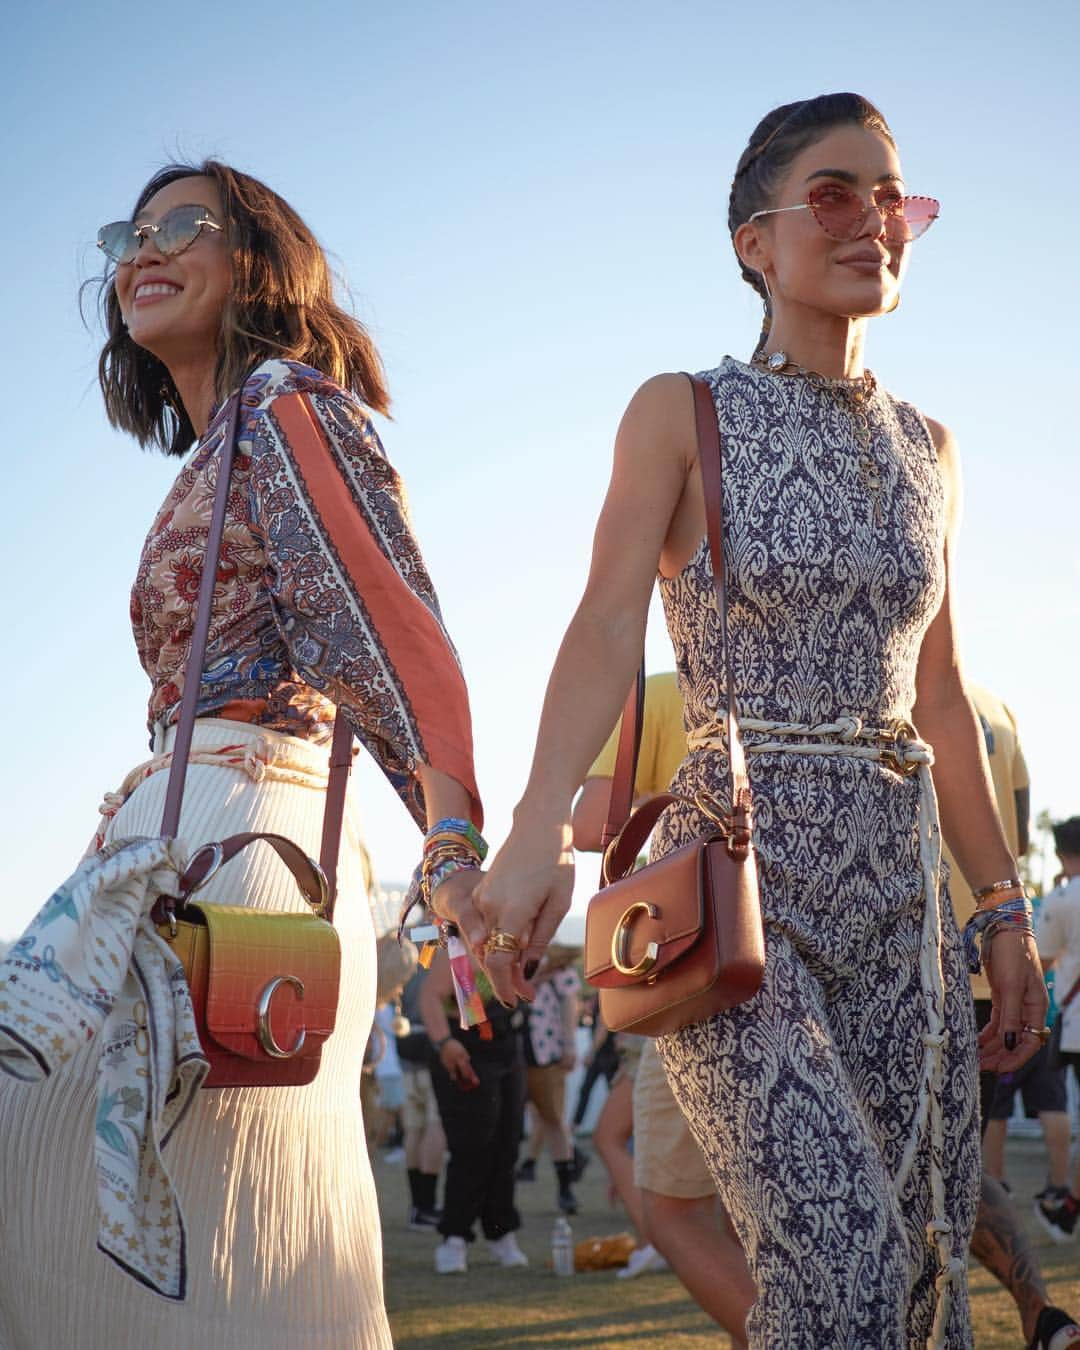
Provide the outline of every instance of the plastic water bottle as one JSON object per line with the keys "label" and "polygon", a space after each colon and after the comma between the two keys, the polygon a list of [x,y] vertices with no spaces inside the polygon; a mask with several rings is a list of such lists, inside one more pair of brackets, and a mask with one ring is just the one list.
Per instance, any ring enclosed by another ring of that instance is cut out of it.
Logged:
{"label": "plastic water bottle", "polygon": [[566,1218],[561,1215],[555,1219],[552,1234],[552,1260],[555,1276],[571,1276],[575,1273],[573,1236],[571,1228]]}

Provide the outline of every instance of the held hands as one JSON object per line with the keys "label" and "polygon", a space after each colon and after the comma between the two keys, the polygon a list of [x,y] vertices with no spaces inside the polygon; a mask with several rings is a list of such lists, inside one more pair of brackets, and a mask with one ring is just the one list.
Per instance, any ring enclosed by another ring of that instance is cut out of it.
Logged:
{"label": "held hands", "polygon": [[1045,1027],[1048,997],[1040,963],[1033,938],[1027,933],[1002,931],[995,934],[989,951],[984,953],[984,963],[992,994],[993,1009],[990,1021],[979,1036],[980,1066],[982,1070],[1000,1074],[1014,1071],[1038,1052],[1044,1040],[1036,1033]]}
{"label": "held hands", "polygon": [[[531,1000],[534,990],[530,981],[547,946],[570,905],[574,873],[571,827],[567,819],[539,826],[532,817],[527,826],[516,826],[486,873],[472,869],[455,872],[436,887],[431,896],[431,907],[439,917],[455,924],[477,960],[484,965],[497,998],[511,1008],[522,997]],[[503,934],[503,950],[487,950],[490,936]],[[519,943],[517,950],[509,950],[511,937]]]}
{"label": "held hands", "polygon": [[435,888],[431,896],[431,907],[439,917],[457,925],[461,935],[477,960],[482,961],[487,933],[487,928],[475,904],[475,891],[483,875],[479,869],[465,869],[454,873]]}
{"label": "held hands", "polygon": [[519,996],[531,1000],[534,991],[530,983],[539,961],[570,905],[574,875],[571,825],[565,817],[545,821],[533,813],[515,827],[476,888],[472,901],[488,934],[510,935],[520,943],[519,950],[491,950],[481,956],[496,996],[507,1006],[515,1006]]}

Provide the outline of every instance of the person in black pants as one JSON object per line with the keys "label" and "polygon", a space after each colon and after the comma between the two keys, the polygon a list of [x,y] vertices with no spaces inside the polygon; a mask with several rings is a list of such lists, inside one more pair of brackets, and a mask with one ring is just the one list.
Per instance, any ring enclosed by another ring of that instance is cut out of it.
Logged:
{"label": "person in black pants", "polygon": [[514,1202],[515,1171],[524,1110],[525,1072],[520,1037],[521,1014],[507,1010],[495,999],[482,969],[476,968],[476,981],[489,1022],[480,1028],[462,1028],[457,1016],[448,957],[439,951],[420,992],[420,1010],[432,1047],[431,1075],[449,1151],[442,1216],[437,1228],[444,1240],[435,1251],[435,1271],[441,1275],[466,1272],[467,1252],[477,1218],[495,1261],[507,1268],[529,1264],[514,1235],[522,1223]]}

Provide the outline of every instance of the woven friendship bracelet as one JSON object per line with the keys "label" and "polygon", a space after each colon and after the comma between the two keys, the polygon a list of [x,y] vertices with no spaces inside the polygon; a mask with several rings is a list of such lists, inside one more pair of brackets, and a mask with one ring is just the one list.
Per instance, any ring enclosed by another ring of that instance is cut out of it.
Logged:
{"label": "woven friendship bracelet", "polygon": [[483,837],[471,822],[460,818],[442,818],[427,833],[425,840],[425,851],[437,839],[444,835],[460,839],[473,848],[481,862],[486,858],[488,846]]}
{"label": "woven friendship bracelet", "polygon": [[963,931],[963,941],[969,970],[974,974],[980,973],[987,944],[998,930],[1008,928],[1033,935],[1033,911],[1029,900],[1024,895],[1003,902],[996,907],[977,911],[967,922]]}

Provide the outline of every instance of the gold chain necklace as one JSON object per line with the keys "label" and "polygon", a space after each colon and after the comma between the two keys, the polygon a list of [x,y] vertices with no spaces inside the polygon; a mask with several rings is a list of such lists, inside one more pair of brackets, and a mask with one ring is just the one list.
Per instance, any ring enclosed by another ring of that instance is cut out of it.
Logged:
{"label": "gold chain necklace", "polygon": [[867,407],[877,388],[876,377],[868,370],[859,378],[850,380],[832,379],[790,361],[785,351],[779,350],[767,356],[763,353],[755,353],[750,363],[772,373],[805,379],[824,388],[850,395],[852,425],[858,453],[858,471],[860,482],[870,502],[875,525],[881,527],[884,523],[884,511],[880,497],[882,485],[882,469],[872,450],[872,436]]}

